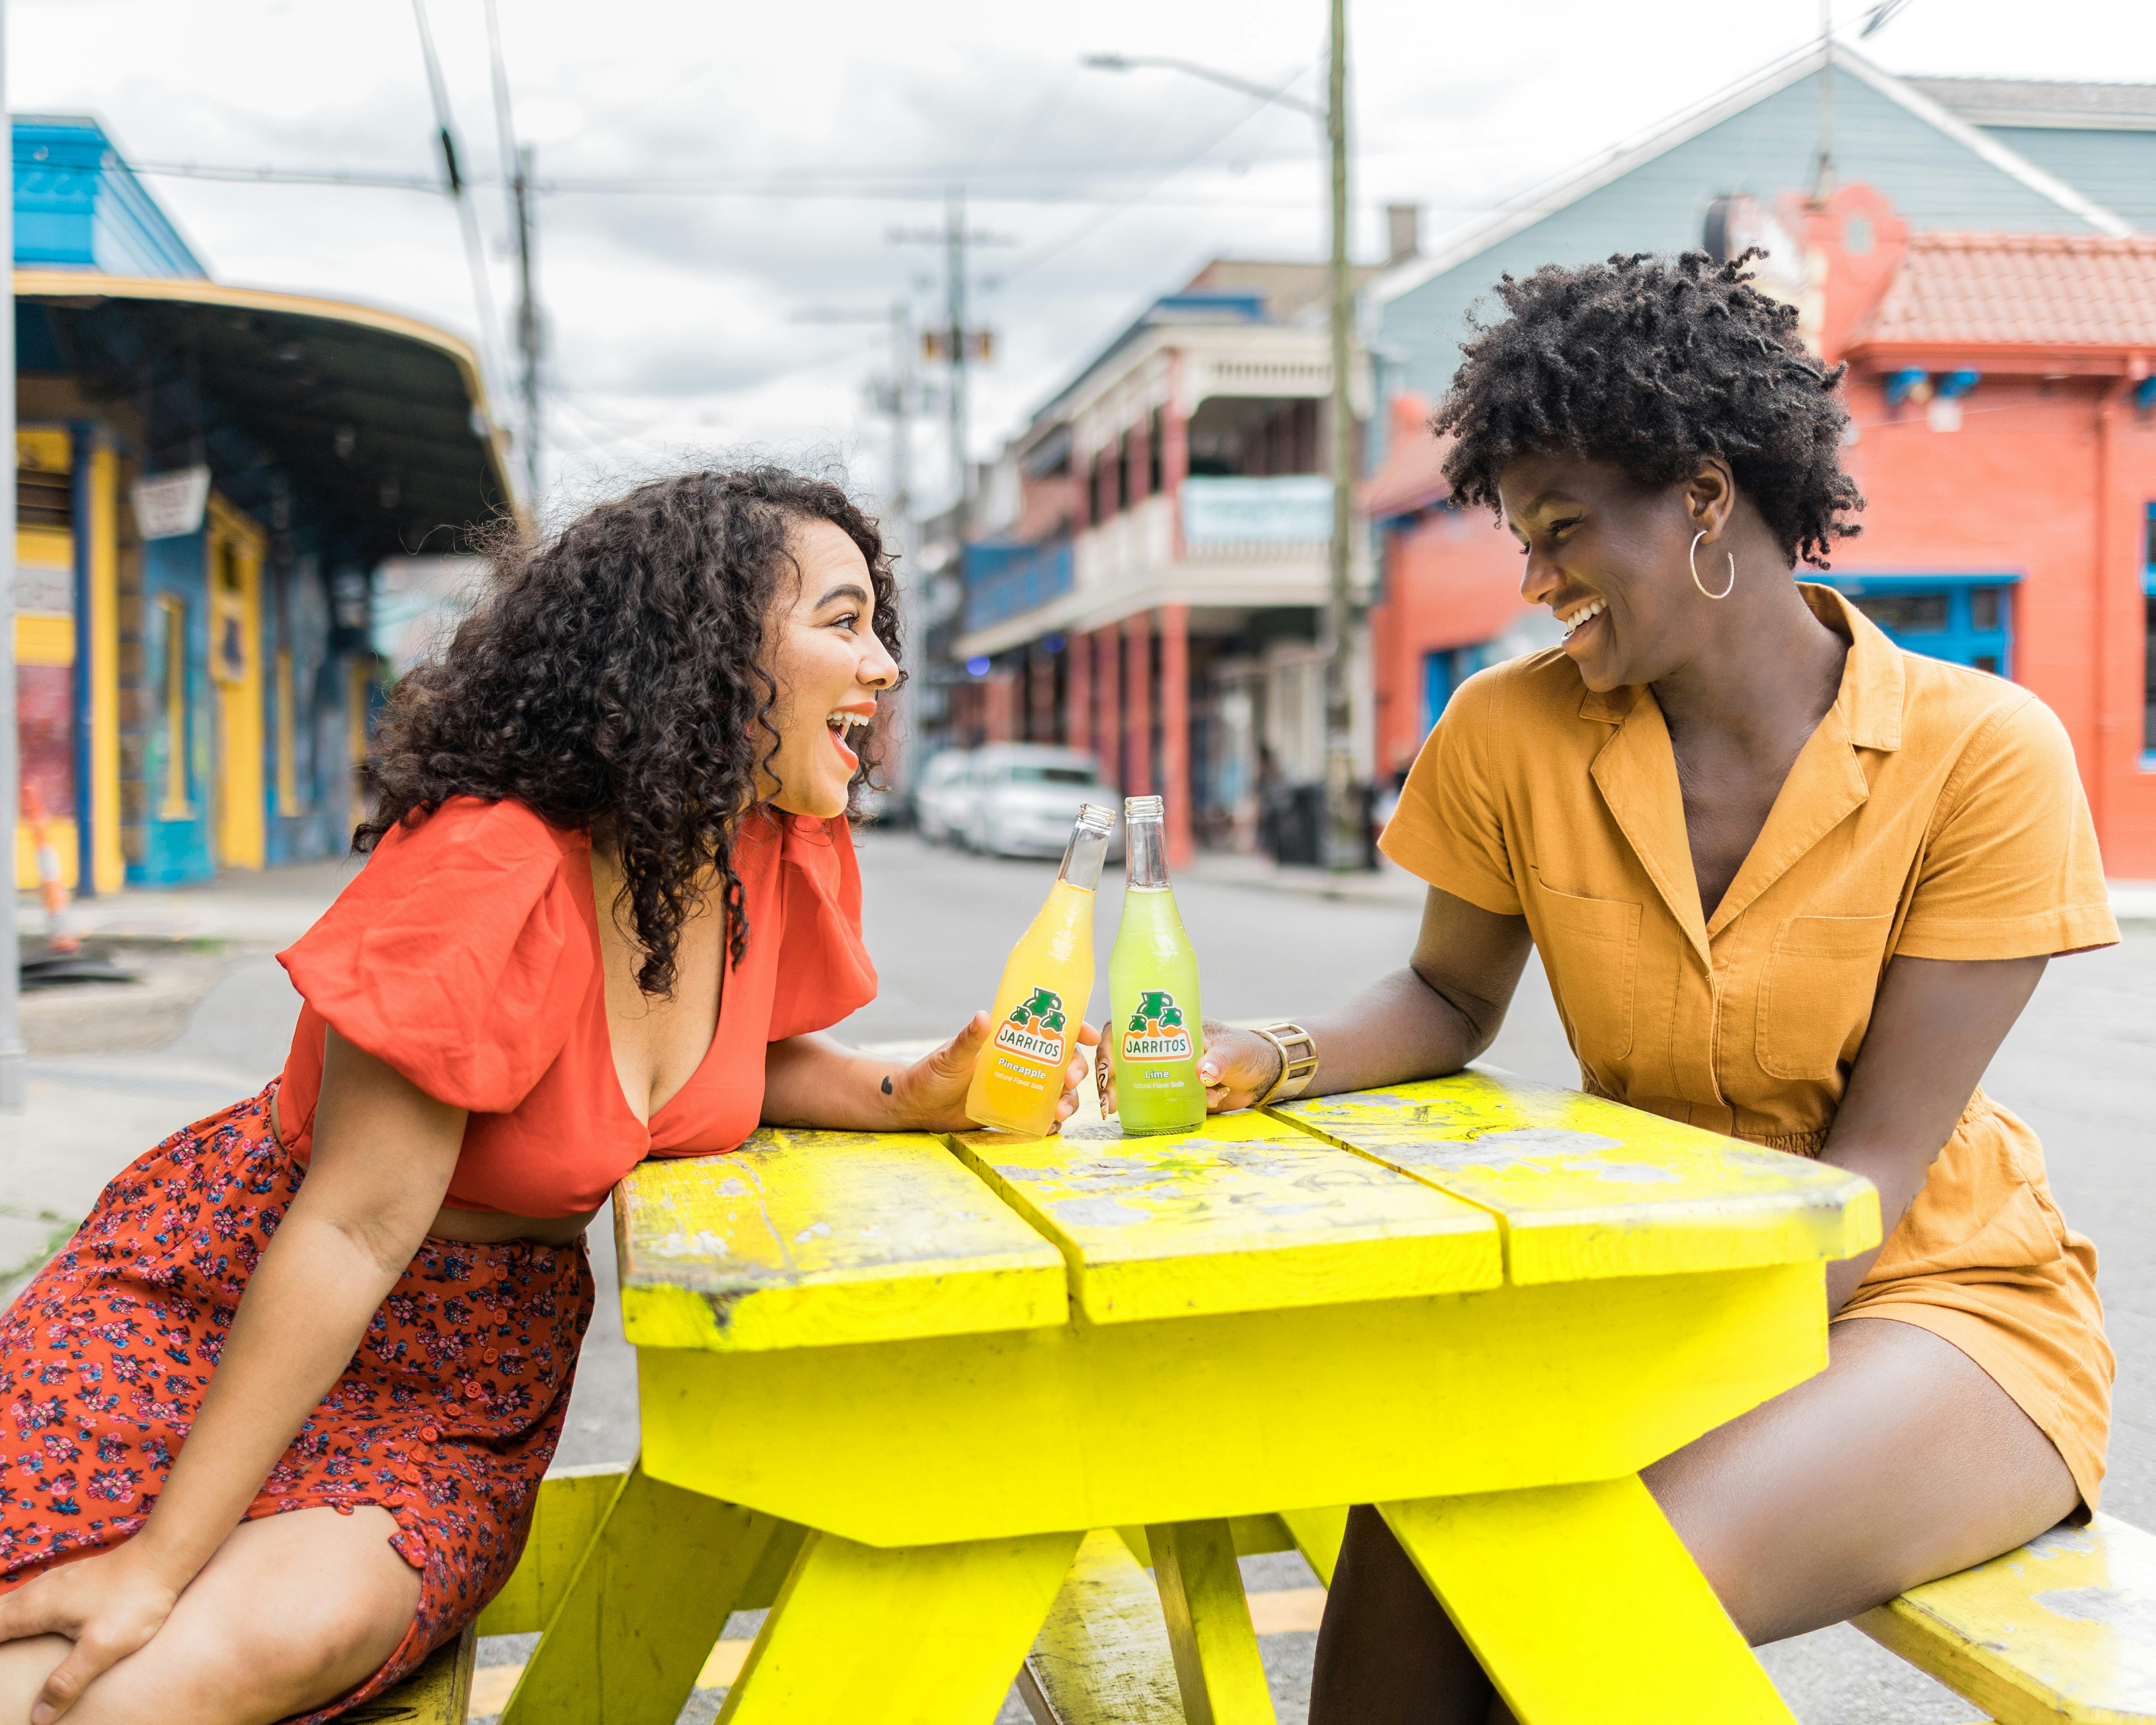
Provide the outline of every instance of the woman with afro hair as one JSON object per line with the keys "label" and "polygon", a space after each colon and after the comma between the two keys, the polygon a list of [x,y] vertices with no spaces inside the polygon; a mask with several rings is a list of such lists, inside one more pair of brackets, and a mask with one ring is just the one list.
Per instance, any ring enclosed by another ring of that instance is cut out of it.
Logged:
{"label": "woman with afro hair", "polygon": [[882,696],[900,680],[894,578],[875,524],[832,484],[761,468],[684,474],[599,506],[548,540],[505,547],[489,594],[439,658],[398,685],[372,768],[375,809],[357,836],[368,863],[283,962],[305,1003],[281,1078],[166,1141],[116,1178],[77,1234],[0,1322],[0,1725],[251,1724],[329,1718],[381,1692],[475,1618],[514,1568],[562,1421],[593,1295],[583,1235],[615,1182],[645,1156],[712,1155],[738,1147],[762,1121],[843,1127],[957,1127],[988,1014],[910,1066],[851,1050],[819,1034],[875,995],[847,815]]}
{"label": "woman with afro hair", "polygon": [[[1332,1016],[1306,1022],[1319,1059],[1311,1091],[1342,1091],[1455,1071],[1491,1045],[1532,946],[1541,954],[1588,1091],[1866,1176],[1880,1192],[1884,1245],[1827,1269],[1830,1363],[1822,1373],[1661,1461],[1644,1477],[1743,1633],[1758,1645],[1841,1621],[1917,1584],[2006,1551],[2097,1501],[2112,1379],[2089,1244],[2061,1220],[2034,1133],[1978,1083],[2051,957],[2118,939],[2071,746],[2055,716],[2026,691],[1994,676],[1903,652],[1831,588],[1791,578],[1800,562],[1822,567],[1862,501],[1838,461],[1850,423],[1831,371],[1804,350],[1794,311],[1758,293],[1743,268],[1695,254],[1541,271],[1498,288],[1506,316],[1476,329],[1435,422],[1455,506],[1491,507],[1520,544],[1522,596],[1563,629],[1563,645],[1484,670],[1458,690],[1419,754],[1383,844],[1429,886],[1421,933],[1406,966]],[[1353,1511],[1318,1640],[1313,1725],[1508,1721],[1512,1716],[1376,1512]],[[1279,1089],[1283,1050],[1254,1033],[1209,1024],[1204,1067],[1214,1107],[1244,1106]]]}

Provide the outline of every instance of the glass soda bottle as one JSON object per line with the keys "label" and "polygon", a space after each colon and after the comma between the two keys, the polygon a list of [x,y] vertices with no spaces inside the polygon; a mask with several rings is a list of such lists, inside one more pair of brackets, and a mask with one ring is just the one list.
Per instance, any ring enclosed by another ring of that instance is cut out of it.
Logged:
{"label": "glass soda bottle", "polygon": [[1120,925],[1110,961],[1110,1017],[1103,1035],[1112,1051],[1120,1121],[1125,1133],[1139,1135],[1194,1131],[1205,1121],[1207,1096],[1196,1070],[1203,1049],[1197,959],[1177,908],[1166,868],[1163,798],[1154,795],[1125,800],[1127,883]]}
{"label": "glass soda bottle", "polygon": [[1112,809],[1088,803],[1081,808],[1055,886],[1007,963],[991,1014],[992,1036],[978,1057],[967,1100],[967,1114],[983,1125],[1035,1137],[1051,1132],[1064,1089],[1062,1071],[1070,1059],[1094,979],[1093,916],[1096,893],[1114,819]]}

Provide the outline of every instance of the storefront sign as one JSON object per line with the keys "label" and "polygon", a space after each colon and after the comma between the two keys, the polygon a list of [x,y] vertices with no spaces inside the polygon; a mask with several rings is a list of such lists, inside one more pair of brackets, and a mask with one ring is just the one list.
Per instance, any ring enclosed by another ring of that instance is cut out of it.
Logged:
{"label": "storefront sign", "polygon": [[156,540],[189,535],[201,530],[212,477],[208,465],[196,465],[139,480],[132,488],[132,501],[138,529],[143,540]]}

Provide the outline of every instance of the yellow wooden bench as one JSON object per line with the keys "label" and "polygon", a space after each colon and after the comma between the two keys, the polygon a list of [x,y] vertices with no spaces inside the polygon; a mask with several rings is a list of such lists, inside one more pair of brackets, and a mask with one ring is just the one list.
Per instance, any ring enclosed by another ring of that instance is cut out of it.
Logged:
{"label": "yellow wooden bench", "polygon": [[1917,1588],[1856,1620],[1857,1627],[1984,1712],[2000,1725],[2148,1725],[2156,1721],[2156,1537],[2099,1515],[2088,1527],[2060,1526],[2021,1548],[1965,1571]]}

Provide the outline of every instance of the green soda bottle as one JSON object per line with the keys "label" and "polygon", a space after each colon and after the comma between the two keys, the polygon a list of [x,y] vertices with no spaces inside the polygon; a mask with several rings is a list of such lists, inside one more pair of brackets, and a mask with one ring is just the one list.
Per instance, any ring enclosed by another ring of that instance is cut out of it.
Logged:
{"label": "green soda bottle", "polygon": [[1207,1100],[1196,1069],[1203,1049],[1197,959],[1179,916],[1166,869],[1163,799],[1157,796],[1126,798],[1127,887],[1119,929],[1109,965],[1111,1016],[1106,1037],[1113,1059],[1120,1121],[1125,1133],[1137,1135],[1188,1132],[1203,1125]]}

